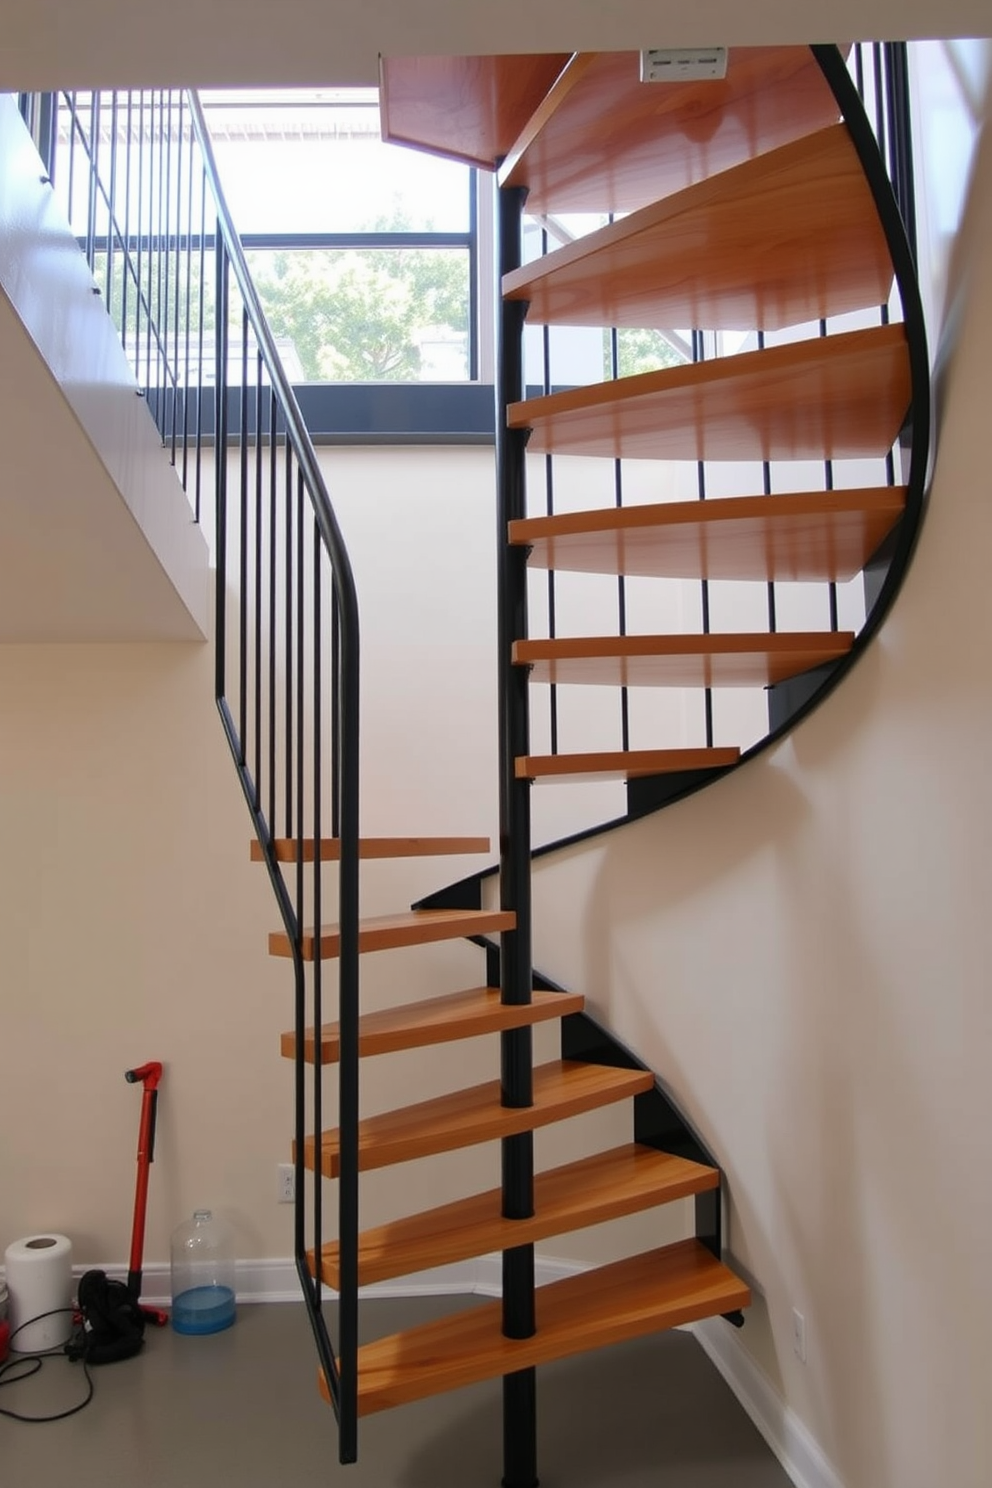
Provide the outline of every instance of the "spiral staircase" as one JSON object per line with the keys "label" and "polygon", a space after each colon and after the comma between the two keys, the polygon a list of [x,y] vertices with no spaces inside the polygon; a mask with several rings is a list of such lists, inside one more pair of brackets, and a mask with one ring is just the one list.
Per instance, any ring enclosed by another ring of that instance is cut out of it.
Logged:
{"label": "spiral staircase", "polygon": [[[362,1171],[482,1142],[503,1142],[503,1186],[358,1235],[358,1285],[496,1251],[503,1252],[503,1299],[358,1348],[354,1403],[359,1417],[493,1376],[504,1377],[504,1483],[521,1488],[536,1482],[534,1368],[551,1360],[714,1315],[740,1322],[749,1289],[721,1260],[719,1169],[643,1068],[583,1014],[582,999],[535,980],[530,962],[529,795],[533,784],[556,779],[626,779],[633,801],[656,805],[739,766],[829,692],[877,627],[908,559],[922,508],[928,418],[927,367],[912,259],[886,173],[843,55],[834,48],[774,47],[732,50],[723,80],[641,83],[638,54],[385,60],[382,81],[384,137],[495,170],[500,191],[501,353],[497,462],[501,504],[502,882],[499,906],[485,908],[479,889],[359,925],[358,953],[468,937],[487,947],[486,985],[359,1018],[361,1058],[488,1034],[501,1035],[501,1078],[358,1123],[358,1167]],[[758,744],[655,740],[618,750],[531,751],[527,689],[541,686],[770,688],[770,725]],[[769,625],[758,631],[655,634],[530,635],[526,624],[527,568],[714,583],[728,578],[768,588]],[[524,321],[543,324],[757,331],[757,349],[526,397],[519,345]],[[766,474],[760,492],[534,515],[526,500],[524,450],[614,460],[753,462]],[[696,1236],[534,1290],[534,1242],[694,1195]],[[632,1103],[632,1140],[625,1146],[535,1176],[531,1140],[534,1129],[615,1102]],[[610,216],[606,225],[527,264],[520,263],[520,211],[535,215],[591,211]],[[830,624],[820,631],[777,629],[772,586],[782,581],[822,582],[830,596]],[[320,1066],[339,1059],[340,1027],[329,1024],[284,1036],[283,1054]],[[363,840],[362,857],[481,851],[478,839]],[[339,1175],[339,1131],[328,1129],[305,1138],[302,1163],[331,1180]],[[824,489],[770,489],[770,462],[817,461]],[[835,586],[865,573],[866,618],[857,628],[839,628]],[[544,1020],[561,1020],[563,1059],[532,1069],[530,1030]],[[332,924],[307,930],[298,950],[307,963],[338,956],[341,936]],[[291,868],[335,848],[277,839],[274,856]],[[330,1288],[343,1286],[338,1241],[309,1260]],[[867,487],[846,473],[865,458],[888,463],[889,478]],[[878,323],[848,330],[836,320],[874,306]],[[289,935],[271,936],[272,954],[294,954]],[[344,1407],[321,1370],[323,1393]],[[797,333],[766,345],[784,327]]]}

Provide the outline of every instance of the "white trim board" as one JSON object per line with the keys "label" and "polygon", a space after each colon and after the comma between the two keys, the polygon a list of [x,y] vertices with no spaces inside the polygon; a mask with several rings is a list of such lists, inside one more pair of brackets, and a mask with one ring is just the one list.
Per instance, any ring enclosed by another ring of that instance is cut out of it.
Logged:
{"label": "white trim board", "polygon": [[844,1482],[814,1437],[741,1344],[735,1330],[722,1320],[709,1319],[691,1326],[695,1337],[797,1488],[845,1488]]}
{"label": "white trim board", "polygon": [[[501,1258],[498,1252],[468,1261],[460,1262],[361,1288],[361,1297],[402,1297],[459,1294],[473,1294],[492,1297],[501,1296]],[[295,1265],[292,1259],[237,1260],[236,1265],[236,1293],[238,1301],[245,1304],[299,1302],[303,1300]],[[168,1307],[171,1303],[170,1268],[167,1262],[155,1262],[143,1267],[142,1301],[151,1306]],[[536,1283],[543,1285],[588,1269],[583,1264],[538,1257],[535,1262]],[[99,1267],[112,1276],[126,1280],[127,1266],[121,1263],[107,1263]],[[75,1265],[72,1271],[76,1279],[92,1267]],[[330,1301],[337,1295],[328,1287],[326,1295]]]}

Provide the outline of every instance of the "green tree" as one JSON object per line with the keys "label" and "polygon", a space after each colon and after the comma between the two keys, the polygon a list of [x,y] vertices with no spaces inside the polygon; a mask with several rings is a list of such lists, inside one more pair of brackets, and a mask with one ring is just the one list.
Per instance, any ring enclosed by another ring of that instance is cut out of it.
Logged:
{"label": "green tree", "polygon": [[[634,328],[625,328],[618,331],[618,376],[625,377],[683,364],[684,359],[657,330]],[[609,331],[604,331],[604,377],[609,378],[613,375],[611,336]]]}
{"label": "green tree", "polygon": [[[360,381],[417,380],[423,368],[422,340],[432,332],[455,337],[468,331],[468,254],[459,250],[368,248],[362,249],[282,251],[247,255],[259,296],[274,334],[292,340],[308,381]],[[392,223],[387,230],[403,230]]]}

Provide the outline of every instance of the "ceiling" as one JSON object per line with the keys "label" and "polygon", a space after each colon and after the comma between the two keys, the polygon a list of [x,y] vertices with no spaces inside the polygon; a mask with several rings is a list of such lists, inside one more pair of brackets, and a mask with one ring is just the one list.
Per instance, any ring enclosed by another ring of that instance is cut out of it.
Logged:
{"label": "ceiling", "polygon": [[992,4],[985,0],[832,0],[829,8],[817,0],[697,0],[690,6],[665,0],[543,0],[500,0],[500,5],[448,0],[282,0],[276,11],[267,0],[171,0],[166,14],[158,0],[87,0],[86,4],[66,5],[64,0],[4,0],[0,85],[8,90],[101,85],[316,85],[333,83],[374,84],[378,55],[474,54],[496,52],[621,49],[642,47],[992,34]]}

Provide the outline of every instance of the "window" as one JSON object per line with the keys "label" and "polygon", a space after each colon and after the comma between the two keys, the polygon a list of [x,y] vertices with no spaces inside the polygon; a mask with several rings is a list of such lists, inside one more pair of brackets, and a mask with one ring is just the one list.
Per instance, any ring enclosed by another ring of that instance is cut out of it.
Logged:
{"label": "window", "polygon": [[477,371],[476,294],[475,283],[476,195],[474,174],[460,165],[381,143],[375,90],[328,90],[300,92],[204,95],[203,101],[229,205],[244,242],[255,282],[275,335],[293,344],[306,382],[467,382]]}
{"label": "window", "polygon": [[[223,188],[284,365],[298,389],[314,438],[345,441],[482,441],[492,437],[492,388],[479,383],[478,190],[474,172],[459,164],[381,143],[376,90],[268,91],[201,94]],[[184,318],[191,287],[177,281],[176,241],[191,237],[203,249],[186,273],[196,300],[200,283],[213,295],[213,205],[190,178],[190,117],[177,94],[137,93],[110,95],[75,94],[59,112],[53,175],[55,187],[113,315],[130,333],[122,332],[140,387],[160,386],[165,366],[177,387],[198,378],[201,365],[210,383],[214,340],[212,312],[190,342]],[[232,351],[231,378],[241,380],[240,356]],[[89,158],[97,163],[98,178],[90,177]]]}

